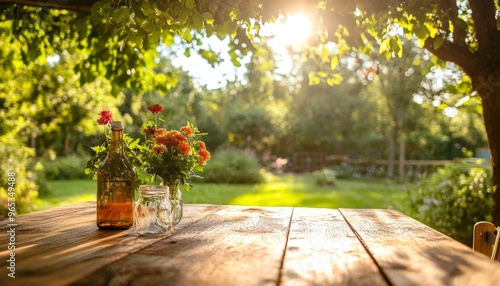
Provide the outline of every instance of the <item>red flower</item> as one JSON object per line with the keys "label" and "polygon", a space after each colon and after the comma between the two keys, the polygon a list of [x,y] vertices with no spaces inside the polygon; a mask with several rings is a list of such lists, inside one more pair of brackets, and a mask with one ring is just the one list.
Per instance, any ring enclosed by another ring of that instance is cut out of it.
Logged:
{"label": "red flower", "polygon": [[99,113],[99,117],[97,118],[97,122],[101,125],[105,125],[111,123],[113,120],[112,113],[108,110],[103,110]]}
{"label": "red flower", "polygon": [[156,130],[153,128],[147,128],[143,130],[143,133],[149,136],[154,135]]}
{"label": "red flower", "polygon": [[366,68],[364,72],[362,73],[366,76],[375,70],[375,67],[373,66],[369,66],[371,67]]}
{"label": "red flower", "polygon": [[154,114],[156,114],[160,113],[163,109],[163,107],[161,105],[157,104],[153,105],[150,106],[146,108],[148,109],[148,110]]}

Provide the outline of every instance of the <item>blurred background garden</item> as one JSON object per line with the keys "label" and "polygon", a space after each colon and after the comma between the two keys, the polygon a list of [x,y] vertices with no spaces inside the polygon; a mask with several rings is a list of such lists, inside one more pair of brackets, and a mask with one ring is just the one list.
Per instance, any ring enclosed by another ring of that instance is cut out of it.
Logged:
{"label": "blurred background garden", "polygon": [[[242,59],[237,71],[224,70],[217,63],[205,70],[205,75],[220,74],[220,78],[205,80],[197,72],[208,63],[200,61],[199,65],[180,59],[189,51],[203,53],[174,39],[172,45],[162,47],[157,55],[145,54],[143,60],[153,67],[154,75],[150,80],[161,84],[148,91],[128,85],[117,91],[104,74],[82,84],[74,69],[81,64],[80,54],[72,52],[70,39],[58,38],[59,45],[67,45],[66,52],[41,55],[28,62],[17,53],[21,47],[14,34],[4,31],[0,43],[0,132],[1,200],[7,201],[7,172],[15,172],[16,207],[19,214],[40,210],[66,204],[96,200],[96,185],[84,171],[86,163],[93,154],[90,148],[104,141],[104,129],[95,122],[102,109],[112,110],[115,120],[124,121],[126,133],[139,137],[142,122],[151,119],[146,107],[155,103],[163,106],[161,127],[178,128],[190,121],[209,134],[203,138],[212,156],[200,178],[193,181],[194,189],[184,195],[185,203],[194,203],[341,208],[391,208],[399,210],[463,242],[470,243],[472,226],[476,221],[490,219],[493,205],[490,168],[480,100],[472,91],[470,81],[459,68],[449,62],[435,66],[437,59],[410,40],[403,42],[403,57],[388,59],[375,53],[369,56],[353,53],[334,62],[337,77],[321,80],[321,65],[313,59],[303,59],[300,48],[288,46],[285,51],[278,51],[272,43],[274,36],[263,37],[260,47]],[[4,215],[8,212],[4,202],[0,214]]]}

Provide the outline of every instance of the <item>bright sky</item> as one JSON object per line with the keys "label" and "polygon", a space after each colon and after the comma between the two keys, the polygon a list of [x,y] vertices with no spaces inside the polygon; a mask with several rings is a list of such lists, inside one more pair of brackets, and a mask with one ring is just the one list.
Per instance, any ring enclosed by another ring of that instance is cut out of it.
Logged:
{"label": "bright sky", "polygon": [[[228,54],[229,50],[228,45],[227,47],[228,40],[220,41],[217,37],[213,36],[204,40],[202,48],[207,49],[210,47],[215,53],[220,53],[223,61],[219,64],[215,64],[215,69],[204,59],[201,56],[194,52],[188,57],[184,55],[184,49],[179,49],[177,52],[177,58],[172,60],[172,64],[182,68],[188,72],[198,86],[205,86],[210,89],[215,89],[226,85],[228,81],[242,80],[246,69],[244,67],[238,68],[234,66]],[[243,67],[248,62],[249,58],[248,57],[240,61]]]}
{"label": "bright sky", "polygon": [[[213,68],[200,56],[195,53],[191,53],[190,57],[185,57],[183,48],[177,52],[177,56],[172,63],[176,66],[181,67],[189,73],[193,78],[196,84],[201,86],[205,85],[210,89],[215,89],[225,86],[228,81],[242,80],[246,71],[245,65],[249,60],[249,56],[241,60],[242,67],[238,68],[234,67],[228,54],[227,40],[221,42],[217,37],[213,36],[206,39],[202,47],[206,49],[209,47],[216,52],[220,52],[223,61]],[[278,22],[264,25],[261,30],[261,36],[274,37],[269,40],[269,44],[275,51],[279,65],[277,71],[279,73],[283,73],[291,69],[292,63],[287,51],[287,46],[298,45],[305,42],[311,31],[311,27],[309,19],[306,16],[300,15],[290,16],[285,23]]]}

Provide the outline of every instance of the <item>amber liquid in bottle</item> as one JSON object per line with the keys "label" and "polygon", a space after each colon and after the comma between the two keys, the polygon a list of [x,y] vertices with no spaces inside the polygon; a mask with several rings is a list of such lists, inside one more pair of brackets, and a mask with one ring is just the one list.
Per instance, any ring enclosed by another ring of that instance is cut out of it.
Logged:
{"label": "amber liquid in bottle", "polygon": [[101,229],[119,229],[130,228],[133,224],[134,186],[135,173],[124,153],[123,132],[123,126],[121,122],[112,122],[112,128],[111,141],[108,155],[103,162],[97,174],[97,226]]}

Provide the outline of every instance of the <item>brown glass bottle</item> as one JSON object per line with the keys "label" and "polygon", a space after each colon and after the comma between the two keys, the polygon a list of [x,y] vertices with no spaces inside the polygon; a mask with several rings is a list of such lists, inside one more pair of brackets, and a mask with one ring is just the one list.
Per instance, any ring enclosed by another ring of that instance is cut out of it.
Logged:
{"label": "brown glass bottle", "polygon": [[125,155],[124,148],[124,140],[123,123],[114,121],[111,127],[111,142],[109,148],[109,152],[98,171],[97,176],[97,226],[101,229],[117,229],[130,228],[133,224],[134,186],[135,172]]}

